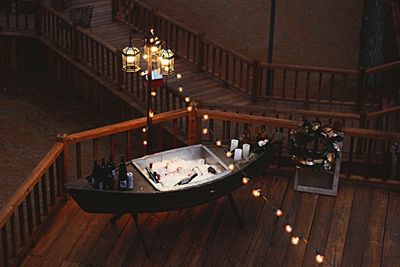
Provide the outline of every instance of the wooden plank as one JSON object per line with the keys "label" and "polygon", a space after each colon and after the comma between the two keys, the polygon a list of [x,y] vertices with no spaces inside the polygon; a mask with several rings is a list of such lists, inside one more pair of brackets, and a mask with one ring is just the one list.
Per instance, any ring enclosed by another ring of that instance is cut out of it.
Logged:
{"label": "wooden plank", "polygon": [[[261,198],[256,198],[252,196],[253,199],[264,204],[263,208],[260,211],[259,218],[255,223],[255,228],[251,235],[242,235],[238,243],[235,242],[231,245],[230,252],[225,258],[224,265],[240,264],[244,263],[246,265],[257,265],[262,264],[263,258],[271,238],[273,229],[278,220],[271,207]],[[269,192],[266,195],[271,203],[278,208],[280,209],[287,189],[288,179],[274,176],[271,183]]]}
{"label": "wooden plank", "polygon": [[335,266],[341,266],[344,249],[346,238],[346,234],[348,229],[348,225],[350,216],[354,193],[354,187],[348,185],[339,187],[338,193],[334,210],[332,218],[329,236],[327,245],[325,249],[325,256],[330,259],[334,261]]}
{"label": "wooden plank", "polygon": [[117,222],[116,224],[108,223],[103,231],[97,240],[95,245],[83,261],[84,265],[95,266],[99,266],[104,263],[114,244],[121,234],[123,230],[127,224],[128,220],[130,220],[129,216],[122,216]]}
{"label": "wooden plank", "polygon": [[[296,235],[301,235],[301,238],[309,239],[312,223],[314,219],[315,212],[318,200],[318,194],[313,194],[308,193],[306,194],[302,194],[299,206],[297,210],[296,220],[294,226],[296,231],[297,231]],[[307,246],[304,242],[301,242],[297,245],[288,247],[285,255],[284,266],[299,266],[302,264]]]}
{"label": "wooden plank", "polygon": [[362,262],[364,266],[379,266],[381,263],[385,229],[388,201],[389,195],[387,191],[383,190],[377,189],[372,192],[372,196],[371,205],[369,216],[368,223],[367,235],[368,241],[365,245]]}
{"label": "wooden plank", "polygon": [[285,222],[289,222],[290,224],[294,224],[296,215],[297,209],[301,195],[301,193],[293,191],[293,180],[292,178],[288,185],[282,206],[282,211],[285,212],[284,216],[279,219],[279,221],[272,230],[272,236],[262,265],[269,266],[282,266],[287,248],[290,244],[289,234],[288,236],[283,230],[282,227]]}
{"label": "wooden plank", "polygon": [[348,228],[346,241],[343,254],[342,266],[353,266],[357,265],[362,261],[363,253],[364,248],[367,241],[367,230],[368,224],[365,222],[368,222],[371,200],[371,188],[359,187],[355,191],[354,196]]}
{"label": "wooden plank", "polygon": [[157,235],[155,240],[149,249],[151,254],[151,260],[145,259],[142,266],[153,266],[153,264],[158,265],[157,263],[161,263],[164,262],[171,248],[176,245],[176,240],[179,235],[186,217],[190,211],[190,209],[186,209],[182,210],[173,211],[169,212],[167,219],[162,226],[161,231]]}
{"label": "wooden plank", "polygon": [[90,221],[86,229],[80,237],[79,239],[74,245],[72,249],[66,258],[68,260],[74,262],[83,262],[86,257],[96,244],[97,240],[104,230],[110,219],[112,215],[104,214],[96,214]]}
{"label": "wooden plank", "polygon": [[[237,237],[246,233],[245,236],[250,236],[254,231],[262,209],[264,209],[264,203],[258,199],[254,198],[251,193],[253,187],[261,189],[266,194],[268,194],[273,179],[261,177],[258,177],[252,180],[255,182],[242,187],[241,194],[236,194],[234,200],[241,215],[245,229],[240,228],[232,211],[231,207],[227,207],[228,210],[220,220],[223,220],[219,227],[217,234],[211,246],[209,246],[201,264],[203,266],[222,266],[226,255],[229,253],[231,243],[238,242]],[[244,245],[246,243],[241,241]],[[229,200],[225,198],[227,202]]]}
{"label": "wooden plank", "polygon": [[383,251],[382,252],[381,266],[387,267],[392,266],[400,266],[400,229],[399,225],[400,203],[400,194],[397,192],[390,192],[387,210],[386,225],[384,237]]}
{"label": "wooden plank", "polygon": [[[311,230],[309,239],[311,246],[310,246],[307,246],[303,261],[302,266],[310,266],[317,265],[315,261],[316,252],[311,248],[312,247],[318,250],[318,252],[324,255],[326,246],[328,239],[334,209],[336,200],[336,197],[320,195],[319,197],[317,206]],[[328,260],[333,260],[332,258]]]}

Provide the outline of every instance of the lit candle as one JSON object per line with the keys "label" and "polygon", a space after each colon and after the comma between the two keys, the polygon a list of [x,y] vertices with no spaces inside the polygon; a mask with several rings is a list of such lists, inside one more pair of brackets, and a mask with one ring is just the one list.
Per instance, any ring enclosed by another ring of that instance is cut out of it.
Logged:
{"label": "lit candle", "polygon": [[250,150],[250,145],[248,144],[243,144],[242,149],[243,147],[243,157],[246,158],[249,156]]}
{"label": "lit candle", "polygon": [[238,148],[237,147],[234,151],[234,161],[238,161],[241,160],[242,154],[242,149]]}
{"label": "lit candle", "polygon": [[231,140],[230,151],[232,151],[238,147],[239,141],[240,140],[234,139]]}

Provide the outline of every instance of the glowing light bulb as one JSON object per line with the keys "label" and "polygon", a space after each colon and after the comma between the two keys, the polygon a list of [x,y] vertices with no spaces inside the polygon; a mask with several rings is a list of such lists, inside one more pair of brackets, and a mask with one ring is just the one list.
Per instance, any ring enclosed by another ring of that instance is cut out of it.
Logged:
{"label": "glowing light bulb", "polygon": [[145,76],[146,74],[147,73],[143,71],[139,74],[142,76]]}
{"label": "glowing light bulb", "polygon": [[144,147],[145,146],[148,144],[147,140],[144,140],[143,143]]}
{"label": "glowing light bulb", "polygon": [[185,100],[186,103],[189,103],[190,101],[190,99],[187,95],[184,100]]}
{"label": "glowing light bulb", "polygon": [[291,233],[293,230],[293,228],[288,224],[286,225],[285,226],[285,230],[287,233]]}
{"label": "glowing light bulb", "polygon": [[252,195],[255,197],[259,197],[261,194],[261,190],[259,189],[255,189],[252,191]]}
{"label": "glowing light bulb", "polygon": [[283,214],[282,210],[278,209],[275,211],[276,216],[280,217],[280,216],[284,215]]}
{"label": "glowing light bulb", "polygon": [[155,97],[156,95],[156,91],[152,91],[151,94],[151,96]]}
{"label": "glowing light bulb", "polygon": [[203,128],[202,131],[203,134],[208,134],[208,128]]}
{"label": "glowing light bulb", "polygon": [[180,87],[179,85],[178,90],[181,94],[183,91],[183,87],[181,86]]}
{"label": "glowing light bulb", "polygon": [[204,114],[203,117],[204,120],[208,120],[209,119],[209,115],[208,114]]}
{"label": "glowing light bulb", "polygon": [[221,140],[217,140],[216,142],[216,146],[221,146],[222,144]]}
{"label": "glowing light bulb", "polygon": [[176,75],[177,79],[181,79],[182,77],[183,76],[179,73]]}
{"label": "glowing light bulb", "polygon": [[148,59],[148,55],[146,54],[144,54],[143,57],[144,60],[147,60]]}
{"label": "glowing light bulb", "polygon": [[150,38],[150,42],[154,42],[154,38]]}
{"label": "glowing light bulb", "polygon": [[158,48],[156,46],[152,46],[150,50],[151,50],[152,54],[153,53],[157,52]]}
{"label": "glowing light bulb", "polygon": [[291,239],[291,243],[294,245],[298,245],[300,240],[301,239],[297,236],[293,236]]}
{"label": "glowing light bulb", "polygon": [[153,111],[149,111],[149,117],[152,118],[154,117],[154,112]]}
{"label": "glowing light bulb", "polygon": [[191,112],[193,108],[190,104],[187,108],[187,111]]}
{"label": "glowing light bulb", "polygon": [[142,132],[144,133],[148,130],[145,128],[146,127],[142,128]]}
{"label": "glowing light bulb", "polygon": [[316,262],[320,264],[323,263],[324,259],[324,256],[318,253],[317,254],[315,257],[315,260],[318,261]]}
{"label": "glowing light bulb", "polygon": [[232,157],[232,152],[231,151],[227,151],[226,153],[226,157],[230,157],[228,158]]}
{"label": "glowing light bulb", "polygon": [[244,184],[248,184],[250,179],[247,177],[243,177],[242,180],[243,185]]}
{"label": "glowing light bulb", "polygon": [[232,171],[234,170],[234,164],[229,164],[228,167],[229,170]]}

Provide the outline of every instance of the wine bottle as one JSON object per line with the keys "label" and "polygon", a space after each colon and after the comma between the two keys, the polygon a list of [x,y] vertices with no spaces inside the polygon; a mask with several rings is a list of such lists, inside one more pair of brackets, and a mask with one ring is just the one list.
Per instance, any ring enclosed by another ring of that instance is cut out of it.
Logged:
{"label": "wine bottle", "polygon": [[116,178],[117,178],[116,175],[115,165],[112,159],[112,155],[110,155],[106,165],[107,173],[106,183],[108,191],[109,190],[114,190]]}
{"label": "wine bottle", "polygon": [[100,166],[98,165],[96,160],[94,160],[93,165],[92,173],[91,177],[91,181],[90,182],[93,188],[98,189],[99,170]]}
{"label": "wine bottle", "polygon": [[118,176],[119,184],[119,190],[122,191],[126,191],[128,188],[128,183],[127,170],[126,168],[124,156],[122,154],[121,159],[121,161],[119,167],[119,172]]}
{"label": "wine bottle", "polygon": [[107,189],[106,188],[105,182],[107,174],[105,159],[103,156],[102,161],[102,163],[100,169],[99,167],[98,184],[98,189],[103,190]]}

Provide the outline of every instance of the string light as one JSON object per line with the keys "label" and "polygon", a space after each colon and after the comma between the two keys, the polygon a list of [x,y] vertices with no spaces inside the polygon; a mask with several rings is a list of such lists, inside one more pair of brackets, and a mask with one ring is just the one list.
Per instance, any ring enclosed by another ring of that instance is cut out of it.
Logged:
{"label": "string light", "polygon": [[208,120],[209,119],[209,115],[208,114],[204,114],[203,117],[204,120]]}
{"label": "string light", "polygon": [[216,146],[222,146],[222,141],[221,140],[217,140],[216,142]]}
{"label": "string light", "polygon": [[181,86],[180,87],[179,85],[178,90],[181,94],[183,91],[183,87]]}
{"label": "string light", "polygon": [[190,104],[187,108],[187,111],[190,112],[191,112],[193,108]]}
{"label": "string light", "polygon": [[179,73],[176,75],[177,79],[181,79],[182,77],[183,76]]}
{"label": "string light", "polygon": [[143,129],[142,127],[142,131],[144,134],[147,130],[147,128],[145,126]]}
{"label": "string light", "polygon": [[234,170],[234,164],[229,164],[228,167],[229,170],[232,171]]}
{"label": "string light", "polygon": [[208,128],[204,128],[203,127],[202,132],[204,135],[208,134]]}
{"label": "string light", "polygon": [[255,189],[252,191],[252,195],[255,197],[259,197],[261,194],[261,190],[259,189]]}
{"label": "string light", "polygon": [[151,96],[155,97],[156,95],[156,91],[152,91],[151,94]]}
{"label": "string light", "polygon": [[148,143],[147,140],[144,140],[143,143],[144,146],[147,146]]}
{"label": "string light", "polygon": [[149,117],[152,118],[154,117],[154,112],[153,111],[149,111]]}
{"label": "string light", "polygon": [[276,216],[280,217],[280,216],[284,215],[283,214],[282,210],[278,209],[275,211]]}
{"label": "string light", "polygon": [[320,264],[324,262],[324,256],[320,254],[319,255],[318,251],[315,257],[315,260],[318,261],[316,262]]}
{"label": "string light", "polygon": [[226,157],[228,157],[228,158],[232,157],[232,152],[231,151],[227,151],[226,153]]}
{"label": "string light", "polygon": [[189,96],[185,96],[184,101],[187,103],[191,102],[190,101],[190,97]]}
{"label": "string light", "polygon": [[294,245],[298,245],[300,241],[300,238],[298,236],[295,236],[291,237],[291,243]]}
{"label": "string light", "polygon": [[284,230],[288,233],[291,233],[293,230],[292,226],[288,224],[286,224],[284,228],[286,229]]}
{"label": "string light", "polygon": [[[290,240],[291,244],[295,246],[299,244],[301,240],[302,241],[317,254],[315,256],[315,260],[318,264],[322,264],[323,262],[327,262],[330,266],[334,266],[334,263],[332,262],[328,259],[326,259],[324,255],[320,254],[316,248],[312,246],[309,241],[305,238],[304,238],[299,234],[291,236]],[[282,210],[277,208],[269,201],[267,197],[261,194],[261,189],[253,189],[251,194],[255,197],[260,197],[260,195],[272,209],[276,215],[277,216],[279,217],[283,215],[283,211]],[[298,233],[294,227],[290,225],[286,220],[283,225],[284,225],[284,230],[289,234],[295,231]],[[245,176],[241,179],[243,184],[248,184],[249,180],[249,178]]]}

